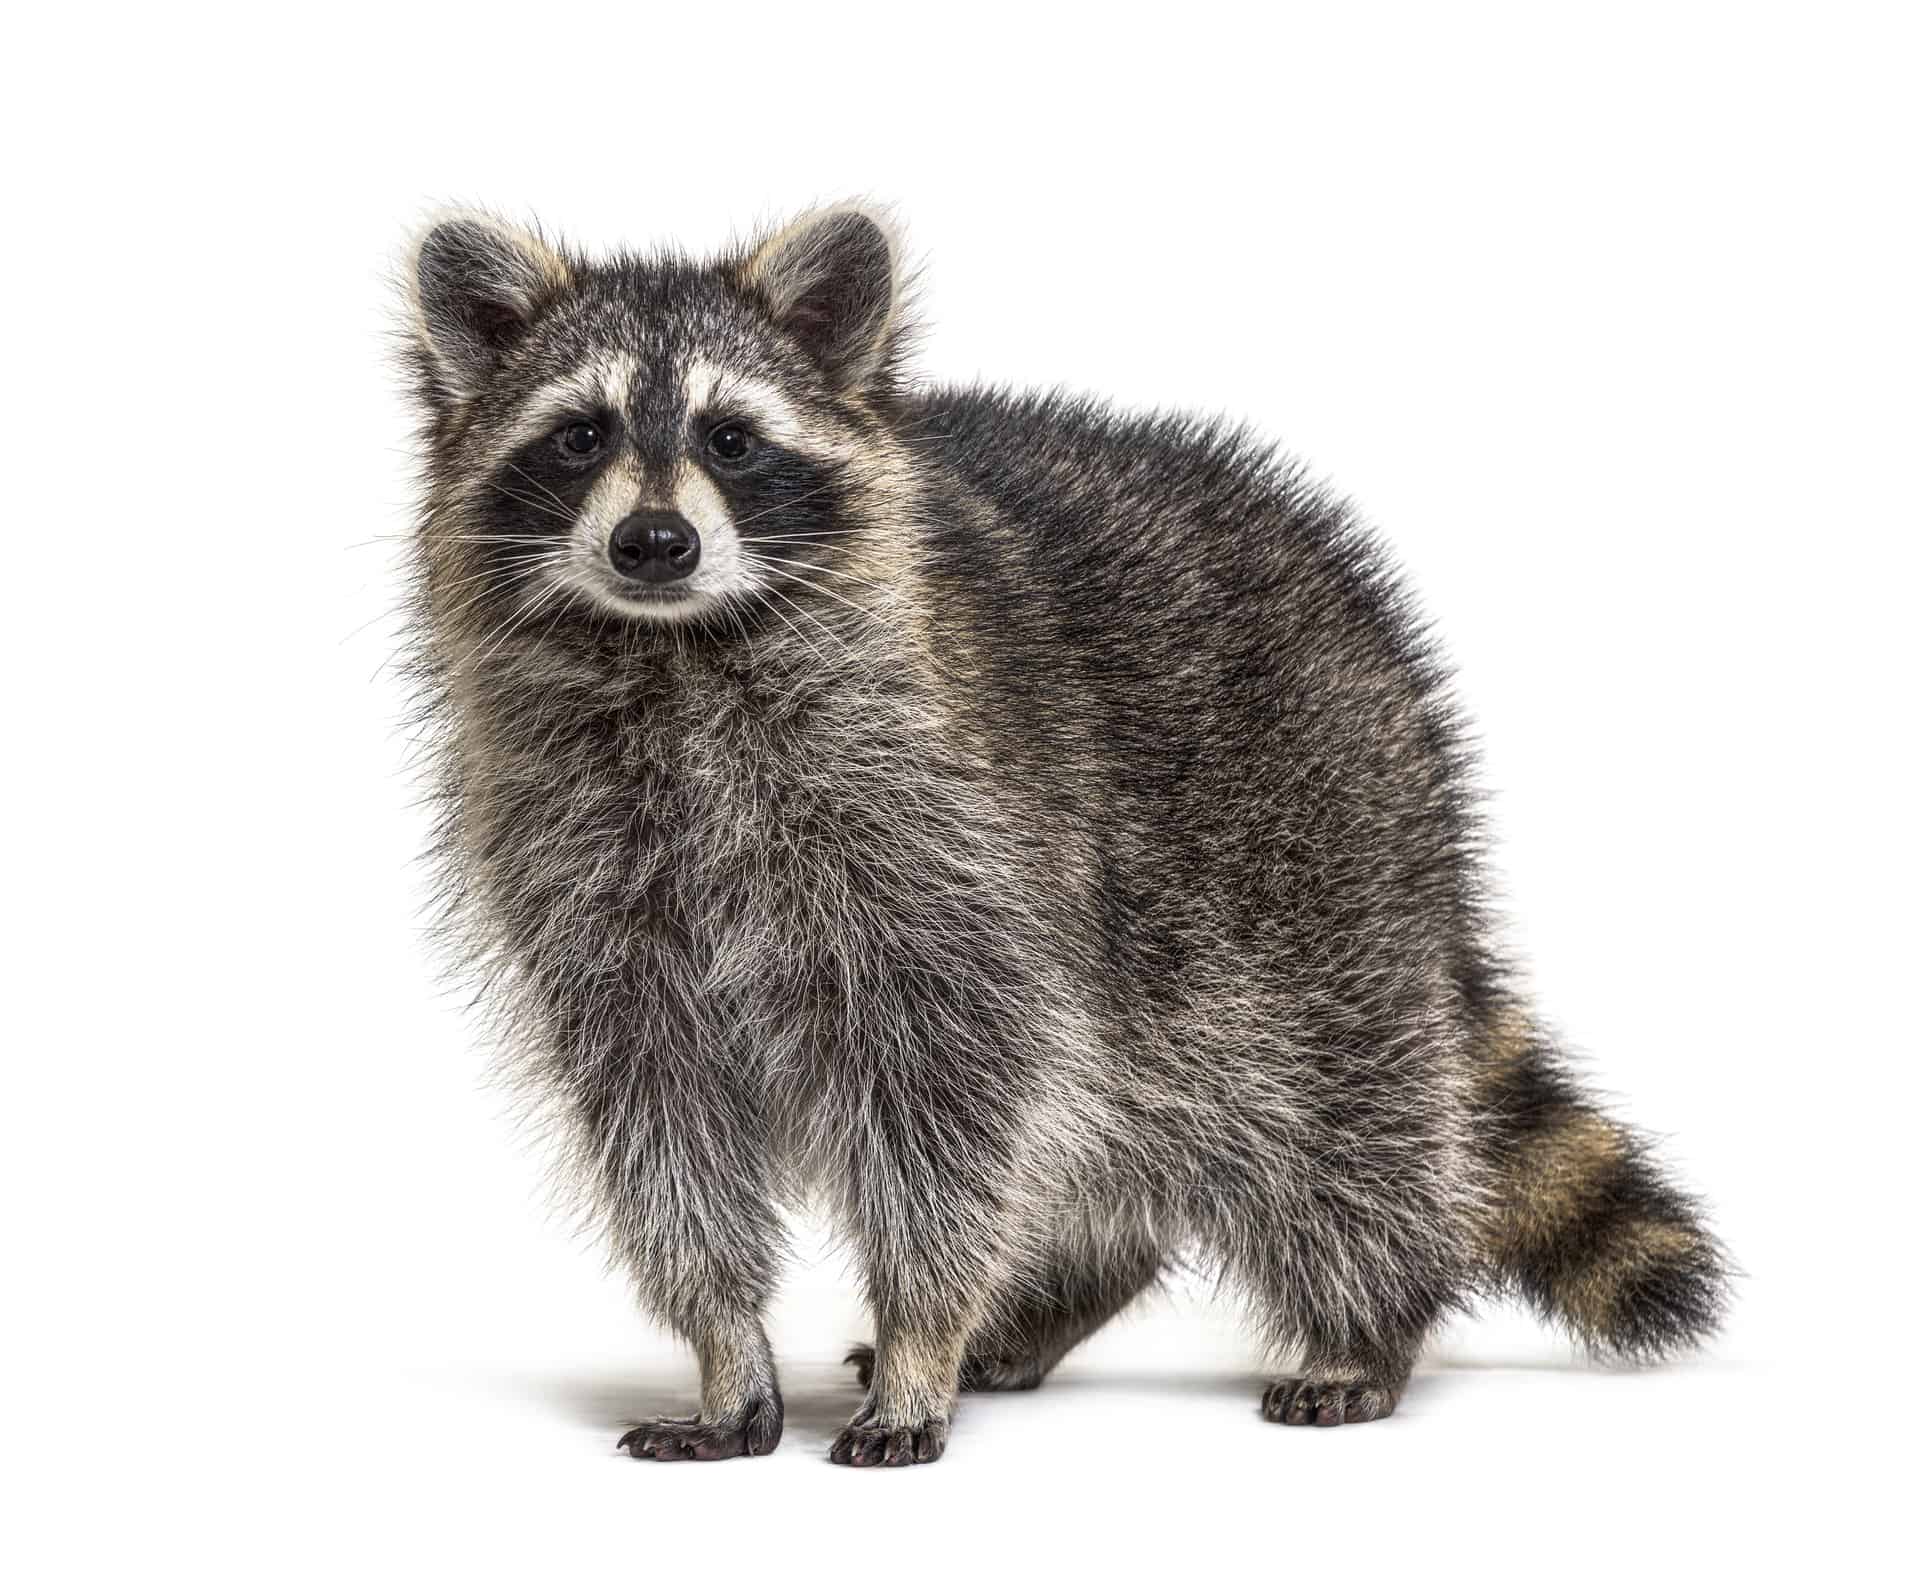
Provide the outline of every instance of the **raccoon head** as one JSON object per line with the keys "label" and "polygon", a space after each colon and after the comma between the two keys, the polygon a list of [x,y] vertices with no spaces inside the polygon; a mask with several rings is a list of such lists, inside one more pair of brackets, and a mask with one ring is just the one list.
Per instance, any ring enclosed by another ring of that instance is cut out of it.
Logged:
{"label": "raccoon head", "polygon": [[699,623],[713,633],[748,628],[762,612],[788,625],[787,609],[853,592],[870,538],[905,502],[907,461],[893,434],[904,326],[900,253],[891,225],[871,210],[851,205],[818,211],[708,264],[673,255],[587,260],[536,233],[469,210],[443,215],[420,233],[406,268],[408,366],[423,420],[429,500],[421,533],[428,591],[439,611],[499,637],[539,635],[556,623],[626,632],[630,622]]}

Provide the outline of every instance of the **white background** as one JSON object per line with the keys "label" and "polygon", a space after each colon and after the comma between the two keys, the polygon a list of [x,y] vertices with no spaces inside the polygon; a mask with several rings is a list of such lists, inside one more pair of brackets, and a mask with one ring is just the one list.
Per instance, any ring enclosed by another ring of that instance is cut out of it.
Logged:
{"label": "white background", "polygon": [[[1906,314],[1904,43],[1894,7],[1249,7],[837,9],[464,6],[439,12],[33,13],[7,47],[7,853],[6,1490],[11,1563],[420,1564],[974,1560],[1625,1562],[1851,1548],[1871,1526],[1900,1392],[1902,791]],[[390,269],[405,225],[448,198],[541,217],[584,245],[715,244],[763,217],[856,192],[899,203],[928,271],[926,370],[1233,412],[1284,440],[1390,536],[1441,625],[1484,742],[1514,929],[1546,1006],[1702,1190],[1747,1272],[1730,1334],[1705,1358],[1650,1375],[1594,1373],[1512,1312],[1453,1327],[1393,1420],[1358,1431],[1280,1431],[1258,1421],[1255,1350],[1193,1284],[1098,1339],[1043,1392],[968,1402],[942,1465],[874,1476],[829,1468],[822,1453],[856,1396],[836,1358],[864,1325],[841,1263],[812,1241],[776,1312],[791,1424],[773,1459],[662,1469],[612,1453],[625,1422],[693,1403],[692,1369],[538,1193],[540,1163],[482,1080],[483,1054],[418,942],[419,842],[390,675],[393,534],[407,526],[406,416],[386,360]]]}

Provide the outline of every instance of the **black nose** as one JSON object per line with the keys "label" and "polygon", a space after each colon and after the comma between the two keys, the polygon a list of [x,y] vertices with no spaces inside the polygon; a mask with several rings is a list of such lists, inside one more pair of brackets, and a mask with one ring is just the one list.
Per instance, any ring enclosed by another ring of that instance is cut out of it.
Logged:
{"label": "black nose", "polygon": [[666,583],[686,578],[694,571],[700,558],[700,541],[696,528],[678,513],[663,511],[643,511],[630,514],[614,528],[608,550],[613,567],[623,576],[646,583]]}

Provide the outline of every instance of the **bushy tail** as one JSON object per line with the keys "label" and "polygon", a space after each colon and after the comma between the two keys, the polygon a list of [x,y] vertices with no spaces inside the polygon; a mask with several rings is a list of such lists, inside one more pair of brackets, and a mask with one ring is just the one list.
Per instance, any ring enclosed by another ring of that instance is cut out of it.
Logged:
{"label": "bushy tail", "polygon": [[1520,1293],[1547,1319],[1562,1322],[1591,1352],[1643,1361],[1692,1346],[1717,1329],[1729,1296],[1730,1269],[1724,1251],[1704,1223],[1701,1205],[1673,1184],[1654,1162],[1643,1139],[1602,1112],[1592,1097],[1573,1082],[1556,1046],[1524,1018],[1506,1013],[1483,1045],[1480,1061],[1481,1109],[1493,1197],[1483,1227],[1485,1255],[1503,1285]]}

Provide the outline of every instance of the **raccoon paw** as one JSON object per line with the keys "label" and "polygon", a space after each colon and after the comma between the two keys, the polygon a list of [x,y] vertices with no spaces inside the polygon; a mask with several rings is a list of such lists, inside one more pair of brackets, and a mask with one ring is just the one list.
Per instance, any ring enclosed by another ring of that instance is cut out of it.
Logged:
{"label": "raccoon paw", "polygon": [[1381,1419],[1394,1412],[1400,1390],[1377,1383],[1347,1382],[1289,1376],[1275,1379],[1264,1393],[1260,1413],[1267,1422],[1292,1426],[1331,1427]]}
{"label": "raccoon paw", "polygon": [[[965,1354],[960,1365],[958,1388],[962,1393],[1021,1391],[1034,1389],[1041,1384],[1044,1376],[1037,1360],[1032,1356],[1020,1359]],[[843,1361],[855,1368],[858,1382],[865,1391],[869,1388],[873,1374],[874,1349],[866,1344],[855,1344]]]}
{"label": "raccoon paw", "polygon": [[895,1467],[932,1462],[940,1458],[947,1443],[948,1423],[946,1419],[936,1418],[914,1426],[889,1426],[872,1423],[852,1422],[840,1432],[829,1451],[829,1460],[835,1464],[861,1468],[876,1467]]}
{"label": "raccoon paw", "polygon": [[768,1454],[776,1448],[781,1436],[783,1420],[781,1398],[766,1398],[752,1403],[740,1416],[728,1421],[704,1423],[699,1415],[686,1419],[657,1419],[633,1428],[620,1439],[617,1446],[636,1459],[707,1461]]}

